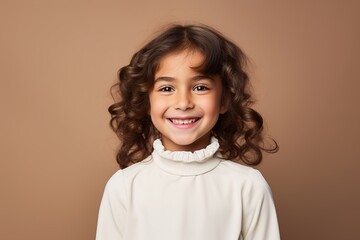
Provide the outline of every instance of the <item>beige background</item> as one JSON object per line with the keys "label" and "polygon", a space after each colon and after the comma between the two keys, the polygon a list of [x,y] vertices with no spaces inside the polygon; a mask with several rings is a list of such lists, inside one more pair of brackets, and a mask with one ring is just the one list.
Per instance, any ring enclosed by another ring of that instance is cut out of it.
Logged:
{"label": "beige background", "polygon": [[264,116],[269,134],[277,139],[281,148],[279,154],[268,156],[260,168],[272,187],[279,217],[283,239],[358,239],[360,232],[359,155],[360,114],[359,110],[360,54],[360,5],[357,0],[333,1],[328,0],[308,1],[227,0],[199,1],[123,1],[117,0],[69,1],[33,0],[13,1],[1,0],[0,5],[0,122],[0,239],[9,240],[35,239],[70,240],[94,240],[98,207],[105,182],[117,169],[114,156],[117,142],[108,125],[107,106],[112,102],[108,90],[115,78],[118,68],[128,62],[132,54],[161,26],[169,22],[202,22],[219,29],[242,47],[252,60],[251,73],[258,103],[256,107]]}

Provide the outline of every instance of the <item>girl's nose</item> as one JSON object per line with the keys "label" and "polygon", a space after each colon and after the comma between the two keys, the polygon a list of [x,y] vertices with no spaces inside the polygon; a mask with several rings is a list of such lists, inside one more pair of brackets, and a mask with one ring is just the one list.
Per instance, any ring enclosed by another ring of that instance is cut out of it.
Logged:
{"label": "girl's nose", "polygon": [[180,91],[177,95],[177,97],[175,105],[175,109],[184,111],[190,109],[192,109],[194,106],[192,99],[191,94],[186,92],[180,93]]}

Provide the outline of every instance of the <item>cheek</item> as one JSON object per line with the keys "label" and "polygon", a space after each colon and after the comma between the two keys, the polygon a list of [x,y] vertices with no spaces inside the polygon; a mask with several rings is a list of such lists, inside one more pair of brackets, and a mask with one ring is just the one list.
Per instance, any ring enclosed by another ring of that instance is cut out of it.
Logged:
{"label": "cheek", "polygon": [[149,112],[152,118],[157,117],[159,116],[157,115],[161,115],[164,110],[166,106],[165,105],[165,101],[163,101],[157,97],[153,95],[150,95],[149,98],[150,106],[150,110]]}
{"label": "cheek", "polygon": [[220,111],[221,103],[221,96],[215,95],[214,95],[210,97],[205,99],[202,99],[200,103],[203,109],[210,113],[212,113],[214,114],[219,112]]}

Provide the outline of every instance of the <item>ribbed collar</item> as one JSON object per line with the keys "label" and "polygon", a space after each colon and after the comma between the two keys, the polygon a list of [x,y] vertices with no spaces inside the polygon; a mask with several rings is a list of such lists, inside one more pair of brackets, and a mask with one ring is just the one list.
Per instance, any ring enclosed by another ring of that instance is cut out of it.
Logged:
{"label": "ribbed collar", "polygon": [[218,141],[215,137],[211,137],[211,143],[205,148],[194,152],[182,151],[169,151],[165,149],[160,139],[155,140],[153,144],[154,150],[152,156],[156,164],[163,170],[169,173],[182,176],[190,176],[203,174],[212,170],[219,164],[221,160],[218,157],[214,156],[219,147]]}

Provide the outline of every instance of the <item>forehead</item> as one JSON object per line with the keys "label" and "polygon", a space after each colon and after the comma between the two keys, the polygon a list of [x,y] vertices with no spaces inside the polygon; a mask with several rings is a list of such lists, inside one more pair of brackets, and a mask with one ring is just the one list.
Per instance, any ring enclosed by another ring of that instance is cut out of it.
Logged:
{"label": "forehead", "polygon": [[187,49],[183,50],[172,52],[166,55],[160,59],[156,72],[156,74],[160,73],[161,72],[173,71],[184,67],[186,68],[193,69],[193,72],[194,70],[202,65],[204,61],[204,55],[198,50]]}

